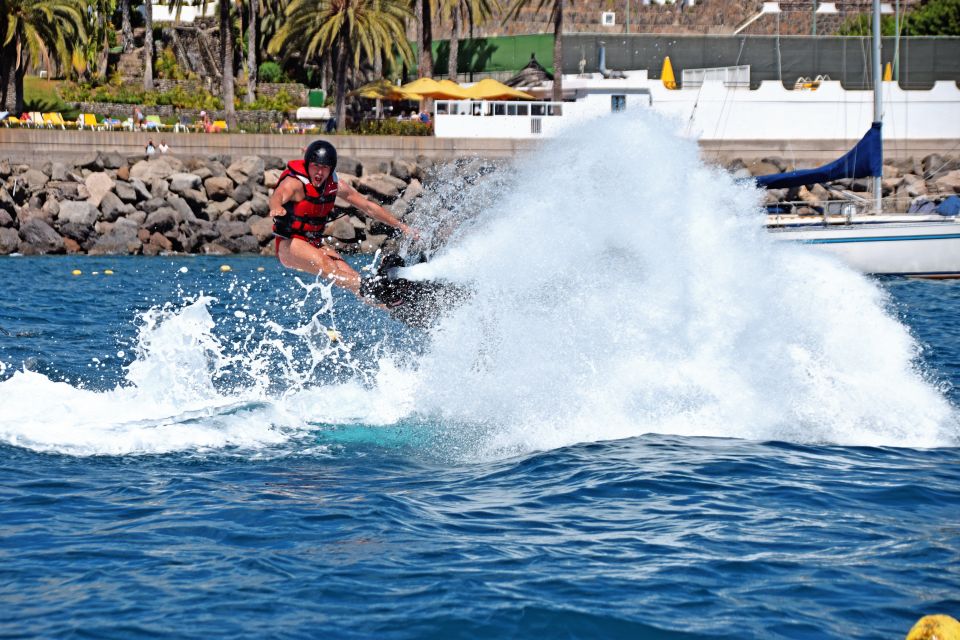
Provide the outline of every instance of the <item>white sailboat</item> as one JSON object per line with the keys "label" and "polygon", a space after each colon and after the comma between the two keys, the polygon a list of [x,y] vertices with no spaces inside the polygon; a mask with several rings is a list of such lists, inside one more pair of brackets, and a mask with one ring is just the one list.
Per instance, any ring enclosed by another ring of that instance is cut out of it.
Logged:
{"label": "white sailboat", "polygon": [[[773,188],[822,182],[839,177],[858,177],[868,175],[872,177],[872,201],[832,203],[824,208],[823,216],[767,215],[767,229],[776,239],[814,245],[835,255],[855,269],[867,274],[943,278],[960,278],[960,221],[956,216],[906,214],[884,214],[882,206],[882,146],[881,133],[882,109],[880,39],[880,0],[873,0],[873,49],[874,123],[871,130],[857,146],[838,161],[817,169],[760,177],[758,183]],[[839,207],[838,211],[830,211],[829,206]]]}

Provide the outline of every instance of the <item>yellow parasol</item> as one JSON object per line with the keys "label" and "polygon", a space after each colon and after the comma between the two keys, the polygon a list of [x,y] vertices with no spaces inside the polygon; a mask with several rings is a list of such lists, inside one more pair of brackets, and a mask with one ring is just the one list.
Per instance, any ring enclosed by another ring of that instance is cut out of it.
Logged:
{"label": "yellow parasol", "polygon": [[531,100],[535,99],[533,96],[517,89],[510,87],[490,78],[487,78],[466,89],[469,98],[485,100]]}
{"label": "yellow parasol", "polygon": [[467,97],[464,89],[455,83],[446,80],[439,82],[427,77],[422,77],[399,88],[408,93],[416,94],[422,98],[445,99],[459,100]]}
{"label": "yellow parasol", "polygon": [[369,83],[360,87],[355,90],[348,93],[349,96],[371,99],[377,99],[391,101],[415,101],[420,100],[420,95],[412,94],[406,92],[386,79],[381,79]]}

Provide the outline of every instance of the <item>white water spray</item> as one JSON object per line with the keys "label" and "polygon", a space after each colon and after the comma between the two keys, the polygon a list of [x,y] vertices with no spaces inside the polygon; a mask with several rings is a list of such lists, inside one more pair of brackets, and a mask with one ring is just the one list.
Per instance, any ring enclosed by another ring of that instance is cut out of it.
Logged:
{"label": "white water spray", "polygon": [[756,191],[734,183],[726,173],[701,163],[695,143],[675,138],[667,121],[648,112],[635,112],[598,121],[553,142],[523,162],[514,189],[500,194],[488,217],[462,241],[410,273],[472,282],[477,294],[437,328],[432,349],[417,371],[417,411],[441,419],[489,425],[486,455],[552,448],[573,443],[660,433],[863,445],[934,446],[957,443],[953,409],[915,368],[918,347],[906,328],[886,312],[887,297],[875,284],[810,248],[775,243],[761,228]]}

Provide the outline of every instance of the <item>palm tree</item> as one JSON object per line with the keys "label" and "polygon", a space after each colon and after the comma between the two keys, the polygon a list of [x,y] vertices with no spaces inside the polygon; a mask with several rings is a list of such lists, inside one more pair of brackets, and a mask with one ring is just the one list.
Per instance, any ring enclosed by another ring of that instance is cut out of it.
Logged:
{"label": "palm tree", "polygon": [[248,0],[247,56],[247,91],[245,100],[247,104],[251,104],[256,100],[257,77],[258,66],[257,59],[258,46],[257,31],[260,10],[258,0]]}
{"label": "palm tree", "polygon": [[144,90],[150,91],[154,90],[153,67],[154,43],[153,38],[153,23],[152,4],[151,0],[144,0],[145,31],[144,40],[144,67],[143,82]]}
{"label": "palm tree", "polygon": [[413,55],[405,36],[404,22],[409,16],[409,5],[403,0],[312,0],[294,0],[287,9],[286,20],[270,43],[269,50],[273,55],[287,49],[297,49],[307,58],[331,54],[335,65],[336,102],[335,119],[338,130],[343,130],[345,123],[346,87],[348,63],[352,62],[354,70],[359,67],[361,56],[372,61],[387,51],[397,51],[408,65],[412,63]]}
{"label": "palm tree", "polygon": [[492,16],[501,12],[502,8],[498,0],[446,0],[442,7],[444,17],[449,17],[452,22],[452,31],[449,43],[448,78],[456,83],[457,75],[459,40],[464,17],[471,28],[477,24],[481,24],[489,20]]}
{"label": "palm tree", "polygon": [[413,0],[415,9],[415,17],[417,25],[417,35],[419,52],[418,59],[418,77],[432,77],[433,73],[432,48],[432,22],[433,2],[429,0]]}
{"label": "palm tree", "polygon": [[236,129],[236,117],[234,99],[235,94],[233,61],[234,57],[234,48],[233,25],[231,21],[232,0],[219,0],[219,21],[221,68],[221,94],[224,105],[226,119],[229,129]]}
{"label": "palm tree", "polygon": [[[554,26],[554,49],[553,53],[554,73],[552,100],[556,102],[562,101],[562,47],[563,15],[565,8],[566,0],[538,0],[536,11],[538,12],[545,7],[550,7],[550,18]],[[508,7],[506,15],[503,19],[504,23],[516,18],[521,10],[533,0],[513,0],[512,4]]]}
{"label": "palm tree", "polygon": [[74,44],[85,39],[83,10],[84,6],[79,0],[0,0],[0,79],[4,110],[19,113],[24,110],[23,79],[29,63],[35,64],[42,61],[51,72],[55,66],[66,67],[71,63]]}
{"label": "palm tree", "polygon": [[130,6],[131,0],[120,0],[121,22],[121,39],[124,53],[130,53],[134,47],[134,39],[131,21]]}

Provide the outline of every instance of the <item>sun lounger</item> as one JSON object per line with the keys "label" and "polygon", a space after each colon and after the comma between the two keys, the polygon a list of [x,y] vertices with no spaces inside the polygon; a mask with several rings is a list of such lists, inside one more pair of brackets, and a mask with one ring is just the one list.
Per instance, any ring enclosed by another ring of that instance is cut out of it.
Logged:
{"label": "sun lounger", "polygon": [[51,128],[56,128],[58,127],[65,130],[66,126],[66,122],[65,121],[60,113],[44,113],[42,116],[46,125]]}
{"label": "sun lounger", "polygon": [[98,123],[94,114],[88,113],[82,113],[78,118],[77,123],[78,129],[87,128],[91,130],[103,130],[105,125]]}
{"label": "sun lounger", "polygon": [[170,126],[163,123],[158,115],[146,115],[146,121],[143,128],[147,130],[164,131],[170,129]]}
{"label": "sun lounger", "polygon": [[39,128],[43,128],[47,126],[47,124],[44,120],[42,114],[39,112],[29,112],[28,116],[29,118],[29,126]]}
{"label": "sun lounger", "polygon": [[225,120],[217,120],[212,123],[212,128],[219,131],[224,132],[228,130],[228,126]]}
{"label": "sun lounger", "polygon": [[3,112],[0,112],[0,122],[2,122],[4,126],[9,127],[9,123],[10,124],[8,120],[9,112],[5,111],[1,111]]}

